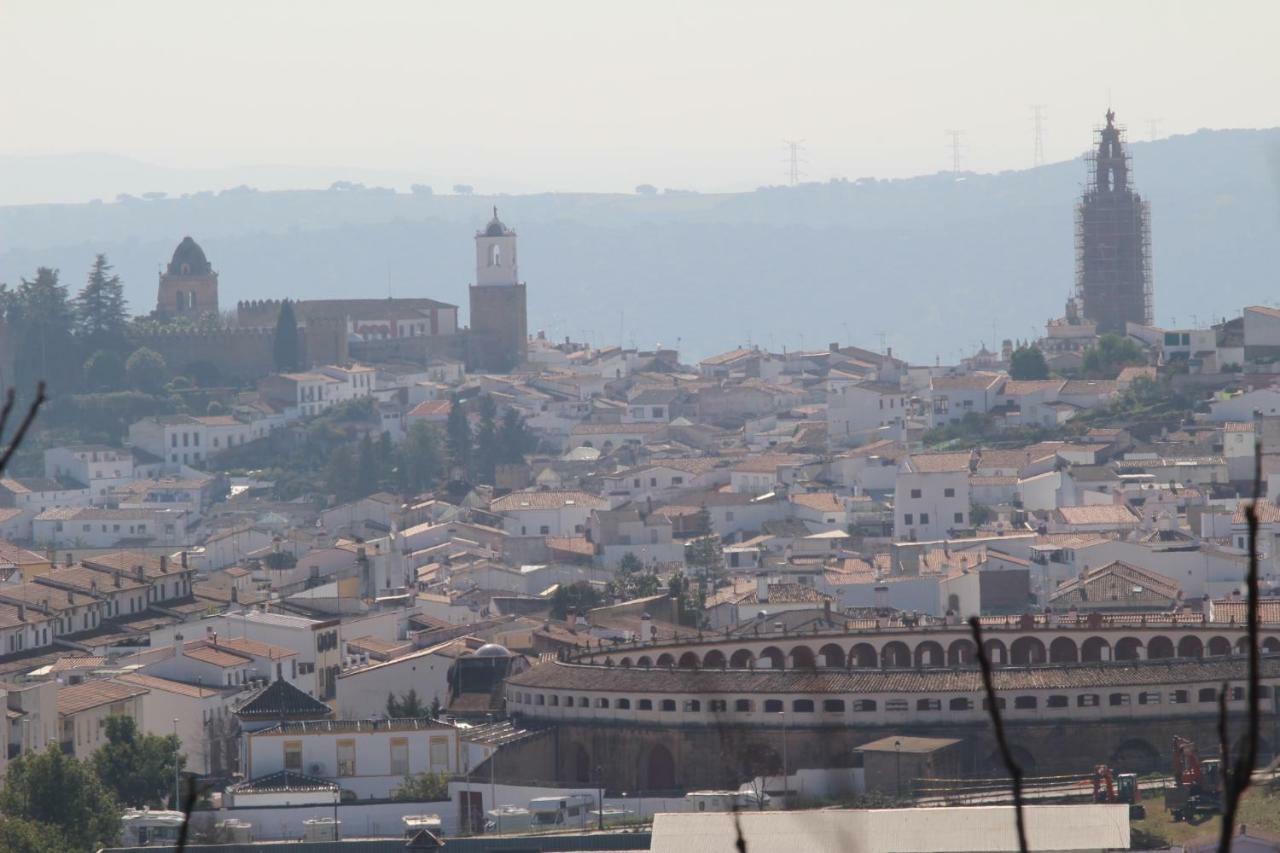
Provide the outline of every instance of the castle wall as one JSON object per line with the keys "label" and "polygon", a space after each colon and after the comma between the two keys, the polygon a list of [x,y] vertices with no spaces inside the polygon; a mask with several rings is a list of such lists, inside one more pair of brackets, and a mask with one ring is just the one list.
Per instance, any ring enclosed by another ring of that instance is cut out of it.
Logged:
{"label": "castle wall", "polygon": [[[275,371],[274,350],[274,324],[271,329],[253,328],[238,328],[209,332],[181,331],[162,331],[132,336],[136,345],[154,350],[163,357],[172,375],[186,375],[190,364],[204,362],[214,366],[223,380],[230,382],[252,382]],[[344,326],[339,323],[316,322],[299,330],[300,359],[304,365],[343,363],[350,360]]]}

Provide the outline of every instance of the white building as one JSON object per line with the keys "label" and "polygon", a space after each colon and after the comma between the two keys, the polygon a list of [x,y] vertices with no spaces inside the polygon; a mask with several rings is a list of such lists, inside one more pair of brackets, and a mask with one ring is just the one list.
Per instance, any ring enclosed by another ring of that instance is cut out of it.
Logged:
{"label": "white building", "polygon": [[64,507],[50,509],[37,515],[32,522],[32,537],[36,543],[55,547],[114,548],[125,542],[132,543],[143,541],[150,545],[178,546],[186,542],[189,513],[179,510],[129,509],[112,509],[88,507]]}
{"label": "white building", "polygon": [[181,464],[198,466],[222,450],[245,443],[258,437],[252,424],[229,415],[195,417],[188,415],[166,415],[145,418],[130,425],[128,440],[130,445],[162,460],[170,467]]}
{"label": "white building", "polygon": [[458,732],[453,726],[425,719],[399,719],[395,720],[339,720],[281,724],[248,734],[246,778],[254,779],[284,770],[288,770],[330,780],[361,798],[385,798],[409,776],[424,773],[456,773],[461,768]]}
{"label": "white building", "polygon": [[900,386],[890,383],[868,381],[855,383],[846,381],[828,381],[826,418],[828,426],[828,442],[835,447],[862,444],[876,436],[877,431],[885,427],[901,425],[907,414],[908,395]]}
{"label": "white building", "polygon": [[585,532],[588,519],[593,510],[604,510],[609,508],[608,500],[580,491],[515,491],[490,503],[490,511],[503,517],[505,530],[508,534],[523,536],[580,536]]}
{"label": "white building", "polygon": [[969,479],[972,454],[966,451],[957,453],[916,454],[906,457],[900,462],[895,484],[894,517],[894,537],[899,540],[936,540],[948,538],[950,531],[969,527],[970,487]]}
{"label": "white building", "polygon": [[45,476],[52,479],[68,478],[88,486],[96,503],[104,503],[108,494],[114,489],[128,484],[134,476],[134,465],[132,453],[128,449],[114,448],[103,445],[76,445],[50,448],[44,452]]}

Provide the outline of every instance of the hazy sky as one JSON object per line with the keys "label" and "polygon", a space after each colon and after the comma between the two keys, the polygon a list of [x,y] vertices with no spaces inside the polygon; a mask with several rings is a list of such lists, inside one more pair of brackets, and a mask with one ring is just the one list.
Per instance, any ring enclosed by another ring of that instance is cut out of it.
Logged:
{"label": "hazy sky", "polygon": [[274,2],[270,0],[0,0],[0,154],[111,152],[183,168],[253,164],[332,165],[414,171],[440,182],[466,181],[482,192],[539,189],[626,190],[641,182],[702,189],[747,188],[786,179],[784,137],[806,139],[807,178],[926,174],[951,166],[947,129],[963,129],[963,166],[982,171],[1028,167],[1034,150],[1030,104],[1046,104],[1044,151],[1051,162],[1083,151],[1110,98],[1133,138],[1148,138],[1148,119],[1159,119],[1160,136],[1208,128],[1280,125],[1280,63],[1275,55],[1280,3],[1260,2],[846,2],[659,0],[640,2],[369,0]]}

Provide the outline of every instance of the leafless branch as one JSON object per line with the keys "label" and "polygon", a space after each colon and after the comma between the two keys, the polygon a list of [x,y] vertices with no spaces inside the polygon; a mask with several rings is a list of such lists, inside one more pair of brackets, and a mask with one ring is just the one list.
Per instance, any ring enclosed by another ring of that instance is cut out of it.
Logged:
{"label": "leafless branch", "polygon": [[1258,543],[1259,521],[1257,506],[1262,490],[1262,446],[1260,440],[1255,443],[1255,475],[1252,501],[1246,508],[1245,516],[1248,525],[1249,555],[1247,582],[1247,615],[1248,671],[1245,699],[1248,704],[1248,727],[1242,748],[1233,765],[1226,735],[1226,686],[1220,699],[1220,737],[1223,742],[1222,762],[1224,791],[1222,823],[1219,844],[1219,851],[1229,851],[1241,798],[1251,783],[1257,760],[1260,719],[1260,663],[1258,602],[1259,594],[1259,556]]}
{"label": "leafless branch", "polygon": [[1023,853],[1028,850],[1025,822],[1022,783],[1023,779],[1023,770],[1014,758],[1006,737],[1002,716],[994,686],[992,667],[983,644],[982,632],[980,619],[975,615],[969,619],[976,648],[976,656],[980,667],[989,713],[1002,760],[1010,776],[1015,812],[1019,849]]}
{"label": "leafless branch", "polygon": [[[26,434],[34,421],[40,408],[46,400],[44,382],[40,382],[37,387],[36,396],[28,408],[27,412],[14,434],[7,447],[0,456],[0,473],[4,472],[10,460],[25,438]],[[12,412],[15,404],[15,391],[11,388],[7,393],[3,409],[0,409],[0,438]]]}

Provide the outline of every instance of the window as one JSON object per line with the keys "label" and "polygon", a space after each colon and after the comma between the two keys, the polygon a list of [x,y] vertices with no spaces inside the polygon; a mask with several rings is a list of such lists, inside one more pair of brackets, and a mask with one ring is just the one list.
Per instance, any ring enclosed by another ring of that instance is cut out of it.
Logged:
{"label": "window", "polygon": [[1189,693],[1185,690],[1175,690],[1171,695],[1171,704],[1186,704],[1189,699]]}
{"label": "window", "polygon": [[904,699],[895,699],[886,701],[886,711],[891,712],[904,712],[908,710],[908,702]]}
{"label": "window", "polygon": [[1020,696],[1015,698],[1014,707],[1020,710],[1027,710],[1036,709],[1038,705],[1037,697],[1033,696]]}
{"label": "window", "polygon": [[964,697],[956,697],[949,701],[948,706],[950,711],[967,711],[973,709],[973,703],[971,699]]}
{"label": "window", "polygon": [[432,736],[429,742],[429,762],[432,772],[439,772],[449,769],[449,763],[450,745],[448,736]]}
{"label": "window", "polygon": [[964,524],[964,515],[962,512],[954,513],[953,522],[959,524]]}
{"label": "window", "polygon": [[917,711],[937,711],[941,709],[941,700],[930,698],[917,699],[916,707]]}
{"label": "window", "polygon": [[409,775],[409,760],[408,739],[404,737],[391,738],[390,745],[390,771],[392,775],[405,776]]}
{"label": "window", "polygon": [[623,710],[629,710],[631,707],[630,700],[626,698],[620,698],[615,701],[615,708]]}
{"label": "window", "polygon": [[605,709],[609,708],[609,700],[604,697],[598,697],[596,701],[596,708],[601,709]]}
{"label": "window", "polygon": [[1053,695],[1048,698],[1046,705],[1050,708],[1064,708],[1069,707],[1069,697],[1062,695]]}
{"label": "window", "polygon": [[855,700],[853,703],[853,711],[858,712],[875,712],[877,709],[877,704],[875,700]]}
{"label": "window", "polygon": [[910,489],[910,497],[913,499],[920,499],[922,496],[922,489]]}
{"label": "window", "polygon": [[846,708],[845,700],[835,699],[827,699],[823,701],[823,713],[843,713]]}
{"label": "window", "polygon": [[783,713],[784,707],[782,700],[771,699],[764,702],[764,709],[765,713]]}
{"label": "window", "polygon": [[1160,704],[1162,700],[1162,694],[1156,691],[1145,691],[1138,694],[1138,704],[1143,705],[1151,705]]}
{"label": "window", "polygon": [[904,525],[909,526],[913,524],[913,514],[907,513],[903,515],[904,521]]}
{"label": "window", "polygon": [[684,481],[682,476],[672,476],[671,481],[672,485],[681,485]]}
{"label": "window", "polygon": [[1232,687],[1230,697],[1231,701],[1242,701],[1245,697],[1245,689],[1242,687]]}
{"label": "window", "polygon": [[1098,707],[1100,698],[1098,694],[1081,694],[1077,696],[1077,707]]}
{"label": "window", "polygon": [[1201,688],[1198,693],[1198,702],[1217,702],[1217,691],[1213,688]]}
{"label": "window", "polygon": [[1109,706],[1125,706],[1130,705],[1131,701],[1130,695],[1126,693],[1114,693],[1109,695]]}
{"label": "window", "polygon": [[579,697],[578,700],[577,706],[581,708],[589,707],[589,701],[588,697]]}
{"label": "window", "polygon": [[815,705],[813,700],[805,699],[798,699],[793,701],[792,710],[797,713],[811,713],[814,711]]}
{"label": "window", "polygon": [[944,488],[944,498],[951,498],[955,497],[955,488]]}
{"label": "window", "polygon": [[652,704],[652,700],[648,699],[639,699],[637,709],[640,710],[651,711],[653,708]]}
{"label": "window", "polygon": [[286,741],[284,744],[284,768],[288,770],[301,771],[302,767],[302,741]]}
{"label": "window", "polygon": [[735,712],[744,713],[751,713],[754,709],[752,700],[746,699],[736,699],[734,705]]}
{"label": "window", "polygon": [[552,694],[550,705],[553,706],[559,706],[559,696]]}
{"label": "window", "polygon": [[676,711],[676,702],[672,699],[665,699],[661,701],[660,710],[666,712],[672,712]]}
{"label": "window", "polygon": [[925,525],[929,524],[929,517],[928,513],[920,513],[920,524]]}
{"label": "window", "polygon": [[[1006,706],[1006,701],[1004,697],[997,697],[996,701],[997,709],[1004,710]],[[982,707],[985,712],[991,710],[990,701],[989,699],[983,699]]]}
{"label": "window", "polygon": [[550,527],[547,525],[542,525],[539,529],[540,535],[550,535]]}
{"label": "window", "polygon": [[545,706],[545,694],[537,694],[535,698],[535,705],[540,706]]}
{"label": "window", "polygon": [[709,700],[709,711],[713,713],[725,712],[727,709],[727,700],[721,699]]}

